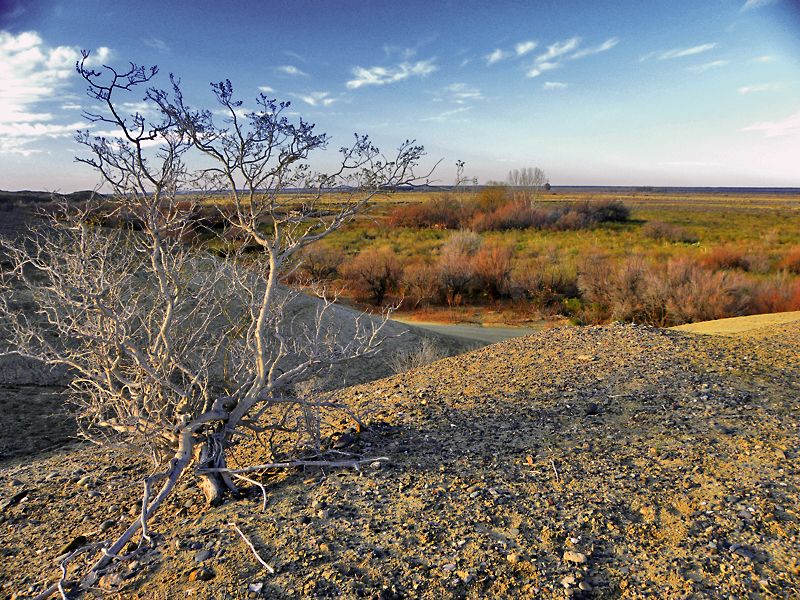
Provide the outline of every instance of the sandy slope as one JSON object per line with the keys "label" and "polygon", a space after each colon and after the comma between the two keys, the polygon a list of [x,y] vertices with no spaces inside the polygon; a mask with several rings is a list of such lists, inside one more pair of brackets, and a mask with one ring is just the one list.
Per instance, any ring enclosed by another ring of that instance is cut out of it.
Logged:
{"label": "sandy slope", "polygon": [[[609,327],[563,328],[511,340],[394,377],[343,390],[342,399],[368,416],[371,425],[347,451],[367,456],[389,456],[392,462],[378,470],[263,474],[269,493],[267,511],[261,512],[259,491],[207,513],[201,509],[199,492],[187,482],[152,527],[162,535],[157,551],[126,567],[121,578],[101,581],[127,598],[244,598],[260,595],[273,598],[564,598],[784,598],[800,596],[799,440],[800,333],[795,325],[774,327],[769,335],[736,338],[707,336],[617,324]],[[136,509],[139,487],[128,483],[140,470],[137,461],[109,452],[78,453],[73,450],[0,470],[0,498],[28,489],[27,499],[0,513],[0,550],[8,583],[0,588],[0,595],[32,593],[54,577],[57,548],[80,533],[92,541],[116,534]],[[263,570],[228,523],[238,523],[277,572]],[[257,448],[243,449],[242,459],[258,460]],[[109,530],[101,534],[99,524],[107,518]],[[210,581],[198,581],[199,568]]]}
{"label": "sandy slope", "polygon": [[765,314],[729,318],[683,325],[674,327],[675,330],[700,334],[717,335],[740,335],[755,329],[765,328],[792,323],[800,327],[800,311],[789,312]]}

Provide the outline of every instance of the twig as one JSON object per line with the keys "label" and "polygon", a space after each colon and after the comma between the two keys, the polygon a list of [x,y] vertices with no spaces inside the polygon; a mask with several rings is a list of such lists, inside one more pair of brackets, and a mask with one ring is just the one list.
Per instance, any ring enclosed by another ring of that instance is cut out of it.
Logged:
{"label": "twig", "polygon": [[243,480],[259,487],[262,493],[263,499],[262,507],[262,511],[266,511],[267,507],[268,498],[265,486],[261,483],[242,475],[235,472],[231,472],[229,473],[235,477]]}
{"label": "twig", "polygon": [[554,461],[551,457],[550,462],[553,470],[555,474],[556,482],[560,484],[560,477]]}
{"label": "twig", "polygon": [[302,460],[283,462],[270,463],[237,469],[219,468],[206,468],[198,469],[199,473],[210,472],[226,472],[233,475],[250,472],[276,468],[290,468],[302,466],[315,467],[351,467],[356,468],[363,464],[375,462],[384,462],[389,461],[389,457],[374,457],[376,458],[365,459],[354,461],[324,461]]}
{"label": "twig", "polygon": [[262,564],[270,573],[274,574],[275,570],[266,562],[261,558],[253,544],[235,523],[229,522],[228,524],[235,529],[235,530],[241,537],[249,547],[260,564]]}

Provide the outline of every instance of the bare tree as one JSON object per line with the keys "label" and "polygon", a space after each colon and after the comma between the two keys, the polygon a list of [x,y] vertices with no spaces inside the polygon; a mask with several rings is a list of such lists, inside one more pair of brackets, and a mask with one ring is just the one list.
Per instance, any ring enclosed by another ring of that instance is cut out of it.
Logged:
{"label": "bare tree", "polygon": [[538,167],[530,168],[514,169],[509,171],[507,179],[509,185],[513,187],[514,196],[516,200],[528,202],[532,208],[537,199],[539,194],[545,187],[549,181],[544,171]]}
{"label": "bare tree", "polygon": [[[7,250],[14,268],[2,280],[0,315],[7,323],[5,345],[14,353],[68,368],[82,435],[93,442],[122,444],[153,457],[156,473],[145,480],[141,514],[117,540],[99,545],[100,553],[82,581],[89,585],[118,558],[137,530],[148,543],[147,522],[191,466],[210,505],[219,504],[245,471],[309,463],[320,458],[319,426],[322,409],[334,406],[330,399],[297,392],[302,384],[353,358],[374,354],[382,342],[382,321],[364,317],[355,321],[348,336],[336,336],[332,301],[323,296],[314,323],[288,323],[285,317],[292,294],[279,283],[295,265],[297,252],[341,227],[386,188],[416,182],[415,171],[424,149],[407,140],[389,160],[364,135],[340,150],[339,166],[327,174],[313,172],[306,161],[312,151],[326,147],[329,138],[301,119],[294,123],[284,114],[289,105],[259,95],[255,110],[245,111],[228,80],[211,86],[224,120],[218,125],[211,110],[195,110],[185,102],[178,80],[172,77],[168,91],[149,86],[144,97],[149,109],[126,117],[120,110],[125,93],[151,85],[159,70],[132,64],[122,72],[106,65],[99,71],[87,66],[88,51],[76,67],[98,109],[84,114],[91,123],[114,127],[117,136],[93,136],[88,129],[76,137],[89,156],[76,159],[98,171],[112,196],[80,205],[66,205],[50,222]],[[244,260],[236,251],[226,258],[214,257],[186,243],[195,225],[195,200],[186,200],[181,191],[200,187],[213,191],[227,230],[222,234],[234,248],[257,247],[260,258]],[[230,454],[247,435],[268,436],[267,464],[236,470],[227,468]],[[36,315],[21,312],[9,299],[22,288],[34,300]],[[97,224],[110,216],[128,226],[111,230]],[[185,160],[198,154],[203,168],[190,173]],[[61,581],[46,593],[61,589]]]}

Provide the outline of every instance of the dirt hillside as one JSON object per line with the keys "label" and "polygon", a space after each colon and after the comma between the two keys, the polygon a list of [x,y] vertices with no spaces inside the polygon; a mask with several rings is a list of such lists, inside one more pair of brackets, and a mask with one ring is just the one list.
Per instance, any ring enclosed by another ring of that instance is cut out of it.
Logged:
{"label": "dirt hillside", "polygon": [[[122,576],[100,580],[97,595],[114,590],[125,598],[601,598],[800,598],[799,456],[800,327],[792,323],[734,339],[631,326],[556,329],[494,345],[394,377],[343,390],[342,398],[366,415],[370,425],[346,451],[369,457],[390,457],[384,467],[342,472],[307,471],[259,475],[268,485],[268,503],[263,512],[259,490],[212,511],[203,510],[199,491],[187,483],[151,526],[161,537],[157,551],[130,565]],[[0,473],[0,496],[5,502],[25,490],[24,498],[0,509],[0,551],[3,555],[0,597],[27,597],[55,579],[58,549],[79,534],[93,541],[117,535],[136,509],[140,485],[127,483],[143,468],[136,460],[109,452],[75,450],[6,465]],[[229,523],[237,524],[276,573],[264,570]]]}

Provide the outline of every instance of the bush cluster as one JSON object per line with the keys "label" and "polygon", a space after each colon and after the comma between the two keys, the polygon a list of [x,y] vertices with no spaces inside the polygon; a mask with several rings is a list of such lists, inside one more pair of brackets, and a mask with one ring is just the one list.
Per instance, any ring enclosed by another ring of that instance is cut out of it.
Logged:
{"label": "bush cluster", "polygon": [[423,202],[397,207],[388,215],[389,226],[396,227],[454,229],[469,229],[479,232],[519,229],[541,229],[560,231],[585,229],[593,227],[601,223],[626,221],[630,215],[628,207],[618,200],[597,200],[578,204],[544,209],[522,200],[515,200],[503,186],[483,188],[479,193],[460,200],[451,194],[442,194]]}
{"label": "bush cluster", "polygon": [[769,273],[763,258],[729,246],[713,248],[696,256],[647,260],[638,256],[612,257],[595,254],[573,263],[556,255],[519,258],[511,245],[485,238],[476,232],[465,230],[452,233],[434,256],[404,260],[389,247],[372,247],[348,259],[339,251],[323,246],[311,247],[298,271],[310,279],[338,280],[359,300],[379,304],[389,298],[402,299],[406,307],[412,309],[430,305],[451,306],[494,303],[501,301],[523,304],[545,315],[563,314],[583,323],[600,323],[616,320],[663,326],[757,313],[800,310],[799,248],[792,248],[774,263],[780,271]]}

